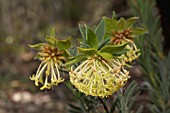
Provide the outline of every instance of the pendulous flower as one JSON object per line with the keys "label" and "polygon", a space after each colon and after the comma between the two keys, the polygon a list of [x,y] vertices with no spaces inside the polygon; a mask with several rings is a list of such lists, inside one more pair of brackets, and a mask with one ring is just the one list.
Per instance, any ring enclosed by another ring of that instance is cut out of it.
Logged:
{"label": "pendulous flower", "polygon": [[134,38],[139,36],[140,35],[145,34],[147,32],[146,30],[142,28],[136,27],[134,25],[139,18],[137,17],[133,17],[128,19],[120,18],[119,20],[113,19],[115,18],[109,19],[111,18],[105,18],[106,24],[106,38],[110,38],[111,45],[120,45],[126,43],[128,43],[126,47],[125,48],[126,52],[125,52],[118,58],[125,60],[125,62],[131,62],[136,59],[140,56],[140,49],[137,49],[137,48],[133,41]]}
{"label": "pendulous flower", "polygon": [[103,98],[111,95],[125,85],[125,84],[130,77],[129,75],[128,77],[129,72],[125,69],[123,68],[124,62],[117,59],[108,60],[104,60],[104,59],[98,56],[93,56],[95,57],[90,57],[86,60],[82,62],[81,63],[78,67],[74,69],[73,66],[70,73],[70,80],[73,85],[80,91],[86,94],[86,95],[97,96],[102,97]]}
{"label": "pendulous flower", "polygon": [[[59,51],[58,48],[53,46],[49,44],[45,44],[41,47],[40,48],[40,52],[38,52],[38,56],[40,61],[41,59],[41,64],[40,64],[38,69],[35,75],[34,73],[31,78],[30,76],[30,79],[35,81],[35,85],[38,86],[39,86],[39,82],[40,83],[44,85],[39,89],[43,90],[45,89],[49,89],[54,85],[58,85],[59,83],[64,81],[64,80],[61,76],[59,70],[61,66],[66,59],[63,55],[63,51]],[[45,79],[44,81],[44,76],[42,75],[45,75]]]}

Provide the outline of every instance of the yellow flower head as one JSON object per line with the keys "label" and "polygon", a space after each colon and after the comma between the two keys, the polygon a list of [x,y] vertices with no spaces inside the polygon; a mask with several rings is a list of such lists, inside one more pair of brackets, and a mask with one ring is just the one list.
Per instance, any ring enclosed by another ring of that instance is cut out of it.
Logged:
{"label": "yellow flower head", "polygon": [[118,60],[112,60],[108,61],[98,57],[93,57],[84,61],[76,68],[71,70],[70,75],[70,80],[73,85],[80,91],[86,94],[86,95],[97,96],[102,97],[103,98],[113,94],[114,92],[118,90],[125,85],[126,81],[131,77],[128,76],[129,72],[122,67],[123,63]]}
{"label": "yellow flower head", "polygon": [[112,32],[114,36],[114,37],[111,38],[111,41],[113,45],[117,45],[125,43],[130,43],[124,48],[128,50],[125,54],[123,54],[118,58],[123,59],[124,59],[125,62],[131,62],[136,59],[140,56],[140,49],[137,49],[137,48],[132,39],[134,38],[133,35],[130,34],[134,31],[132,30],[129,28],[130,29],[126,29],[120,32],[116,31],[117,32]]}
{"label": "yellow flower head", "polygon": [[[38,52],[38,56],[41,61],[42,61],[36,73],[37,74],[32,75],[32,77],[30,77],[30,79],[35,81],[35,85],[38,86],[39,86],[39,82],[40,83],[44,85],[39,89],[43,90],[45,89],[49,89],[54,85],[59,85],[57,84],[64,81],[64,80],[60,75],[59,69],[62,64],[62,63],[66,58],[62,55],[63,53],[62,51],[58,51],[58,48],[50,45],[49,44],[45,44],[40,48],[40,52]],[[45,73],[45,81],[43,77],[43,76]]]}
{"label": "yellow flower head", "polygon": [[42,43],[31,45],[30,46],[30,47],[38,50],[39,51],[36,57],[35,58],[40,60],[41,62],[37,71],[35,75],[34,73],[31,78],[30,76],[30,79],[35,81],[35,85],[38,86],[40,82],[43,86],[39,89],[43,90],[45,89],[49,89],[53,86],[56,85],[56,86],[60,83],[64,81],[64,78],[61,77],[59,69],[60,69],[63,64],[68,58],[69,54],[68,49],[71,45],[70,39],[72,38],[70,37],[69,37],[65,40],[60,40],[56,39],[55,33],[53,28],[50,33],[50,35],[47,35],[46,38],[46,43]]}
{"label": "yellow flower head", "polygon": [[124,62],[131,62],[139,57],[140,53],[140,50],[138,49],[137,48],[133,41],[133,39],[141,35],[146,33],[147,31],[146,29],[137,27],[135,25],[136,21],[140,18],[136,17],[134,17],[127,19],[121,18],[117,20],[116,18],[111,18],[113,19],[107,18],[105,18],[106,24],[106,34],[107,32],[106,38],[110,38],[110,44],[113,45],[120,45],[126,43],[128,43],[126,47],[124,48],[128,51],[124,53],[122,53],[121,57],[118,57],[121,59],[126,61]]}

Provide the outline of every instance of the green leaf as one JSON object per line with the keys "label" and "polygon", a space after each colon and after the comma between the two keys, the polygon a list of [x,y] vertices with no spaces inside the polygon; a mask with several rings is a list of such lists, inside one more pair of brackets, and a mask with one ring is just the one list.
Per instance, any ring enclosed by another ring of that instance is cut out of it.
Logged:
{"label": "green leaf", "polygon": [[114,111],[119,100],[119,97],[121,96],[117,96],[114,100],[112,104],[110,109],[110,113],[114,113]]}
{"label": "green leaf", "polygon": [[105,21],[106,20],[102,19],[97,27],[95,31],[95,33],[98,39],[99,44],[102,42],[105,34]]}
{"label": "green leaf", "polygon": [[104,20],[105,18],[106,26],[106,33],[111,33],[112,31],[116,31],[117,21],[115,20],[110,19],[105,17]]}
{"label": "green leaf", "polygon": [[80,111],[70,110],[69,111],[68,109],[69,113],[80,113]]}
{"label": "green leaf", "polygon": [[99,55],[105,59],[112,59],[113,58],[112,54],[104,52],[98,52],[98,56]]}
{"label": "green leaf", "polygon": [[79,24],[79,29],[81,34],[83,38],[83,41],[86,42],[86,32],[84,28]]}
{"label": "green leaf", "polygon": [[57,45],[59,50],[65,50],[63,49],[68,50],[71,45],[71,37],[69,37],[65,40],[57,40]]}
{"label": "green leaf", "polygon": [[92,29],[90,29],[87,25],[86,27],[86,45],[87,43],[90,47],[95,48],[97,49],[98,47],[98,41],[96,36]]}
{"label": "green leaf", "polygon": [[55,31],[54,27],[53,27],[50,32],[50,37],[56,38],[55,37]]}
{"label": "green leaf", "polygon": [[142,28],[133,28],[132,31],[131,35],[133,36],[137,36],[147,33],[147,30]]}
{"label": "green leaf", "polygon": [[104,39],[108,39],[109,37],[109,39],[113,37],[113,33],[109,32],[111,33],[105,33],[105,35]]}
{"label": "green leaf", "polygon": [[99,45],[98,50],[99,50],[109,42],[111,38],[108,38],[106,39]]}
{"label": "green leaf", "polygon": [[140,106],[136,112],[137,113],[142,113],[143,109],[143,106]]}
{"label": "green leaf", "polygon": [[87,58],[87,56],[83,55],[79,55],[77,56],[76,56],[72,58],[67,62],[64,64],[65,66],[72,65],[82,60]]}
{"label": "green leaf", "polygon": [[125,48],[126,49],[123,49],[117,52],[112,54],[115,58],[116,57],[119,56],[128,52],[129,50]]}
{"label": "green leaf", "polygon": [[79,111],[80,113],[81,109],[81,108],[72,104],[68,103],[68,105],[73,109],[71,110]]}
{"label": "green leaf", "polygon": [[83,54],[89,56],[93,55],[97,53],[97,50],[93,48],[82,48],[78,47],[78,51]]}
{"label": "green leaf", "polygon": [[117,45],[107,45],[100,49],[100,52],[115,53],[118,52],[124,49],[126,48],[124,47],[128,44],[126,43],[127,44]]}
{"label": "green leaf", "polygon": [[38,49],[36,50],[42,49],[40,48],[46,44],[44,43],[40,43],[31,45],[28,46],[34,49]]}
{"label": "green leaf", "polygon": [[53,46],[56,46],[57,45],[57,41],[56,38],[52,37],[46,36],[46,40],[48,43],[49,44]]}
{"label": "green leaf", "polygon": [[70,56],[70,52],[68,50],[64,49],[63,51],[64,51],[63,55],[66,57],[69,57]]}
{"label": "green leaf", "polygon": [[138,17],[134,17],[127,19],[126,24],[126,29],[132,27],[135,22],[140,18]]}
{"label": "green leaf", "polygon": [[117,16],[114,10],[112,13],[112,19],[116,19],[115,20],[117,19]]}
{"label": "green leaf", "polygon": [[57,42],[55,33],[55,29],[53,27],[50,32],[50,33],[51,34],[46,36],[46,40],[50,45],[55,46],[56,46]]}
{"label": "green leaf", "polygon": [[117,31],[121,31],[125,29],[125,22],[126,22],[124,18],[120,18],[120,19],[117,24]]}
{"label": "green leaf", "polygon": [[83,42],[80,42],[80,47],[89,48],[90,48],[90,46]]}

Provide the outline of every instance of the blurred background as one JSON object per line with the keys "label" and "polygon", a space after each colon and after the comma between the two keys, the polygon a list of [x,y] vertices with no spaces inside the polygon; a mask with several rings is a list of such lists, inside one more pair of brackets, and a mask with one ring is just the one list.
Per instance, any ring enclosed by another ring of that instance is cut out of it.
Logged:
{"label": "blurred background", "polygon": [[[33,74],[36,70],[40,62],[32,59],[36,52],[28,47],[28,44],[32,44],[42,42],[44,41],[46,34],[48,34],[52,27],[54,27],[59,40],[71,35],[74,39],[73,42],[78,42],[75,40],[81,36],[78,30],[78,23],[85,23],[90,26],[98,23],[102,16],[112,17],[111,16],[113,9],[118,15],[118,17],[122,16],[127,17],[132,15],[126,0],[0,0],[0,113],[66,113],[66,103],[71,100],[71,95],[68,90],[63,84],[53,90],[49,91],[39,91],[39,88],[35,87],[33,82],[29,80],[29,76]],[[165,38],[164,43],[164,50],[169,52],[169,39],[166,37],[170,37],[169,23],[169,19],[170,13],[165,5],[167,5],[166,0],[163,3],[161,0],[157,0],[158,5],[157,5],[162,16],[162,18],[163,32]],[[142,76],[137,76],[138,80]]]}

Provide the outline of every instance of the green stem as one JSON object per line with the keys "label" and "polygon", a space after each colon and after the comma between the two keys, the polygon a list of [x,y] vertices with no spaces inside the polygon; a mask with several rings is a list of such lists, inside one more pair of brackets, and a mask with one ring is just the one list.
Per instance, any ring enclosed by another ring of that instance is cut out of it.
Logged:
{"label": "green stem", "polygon": [[109,111],[106,105],[103,100],[99,97],[98,98],[99,100],[102,104],[106,113],[109,113]]}

